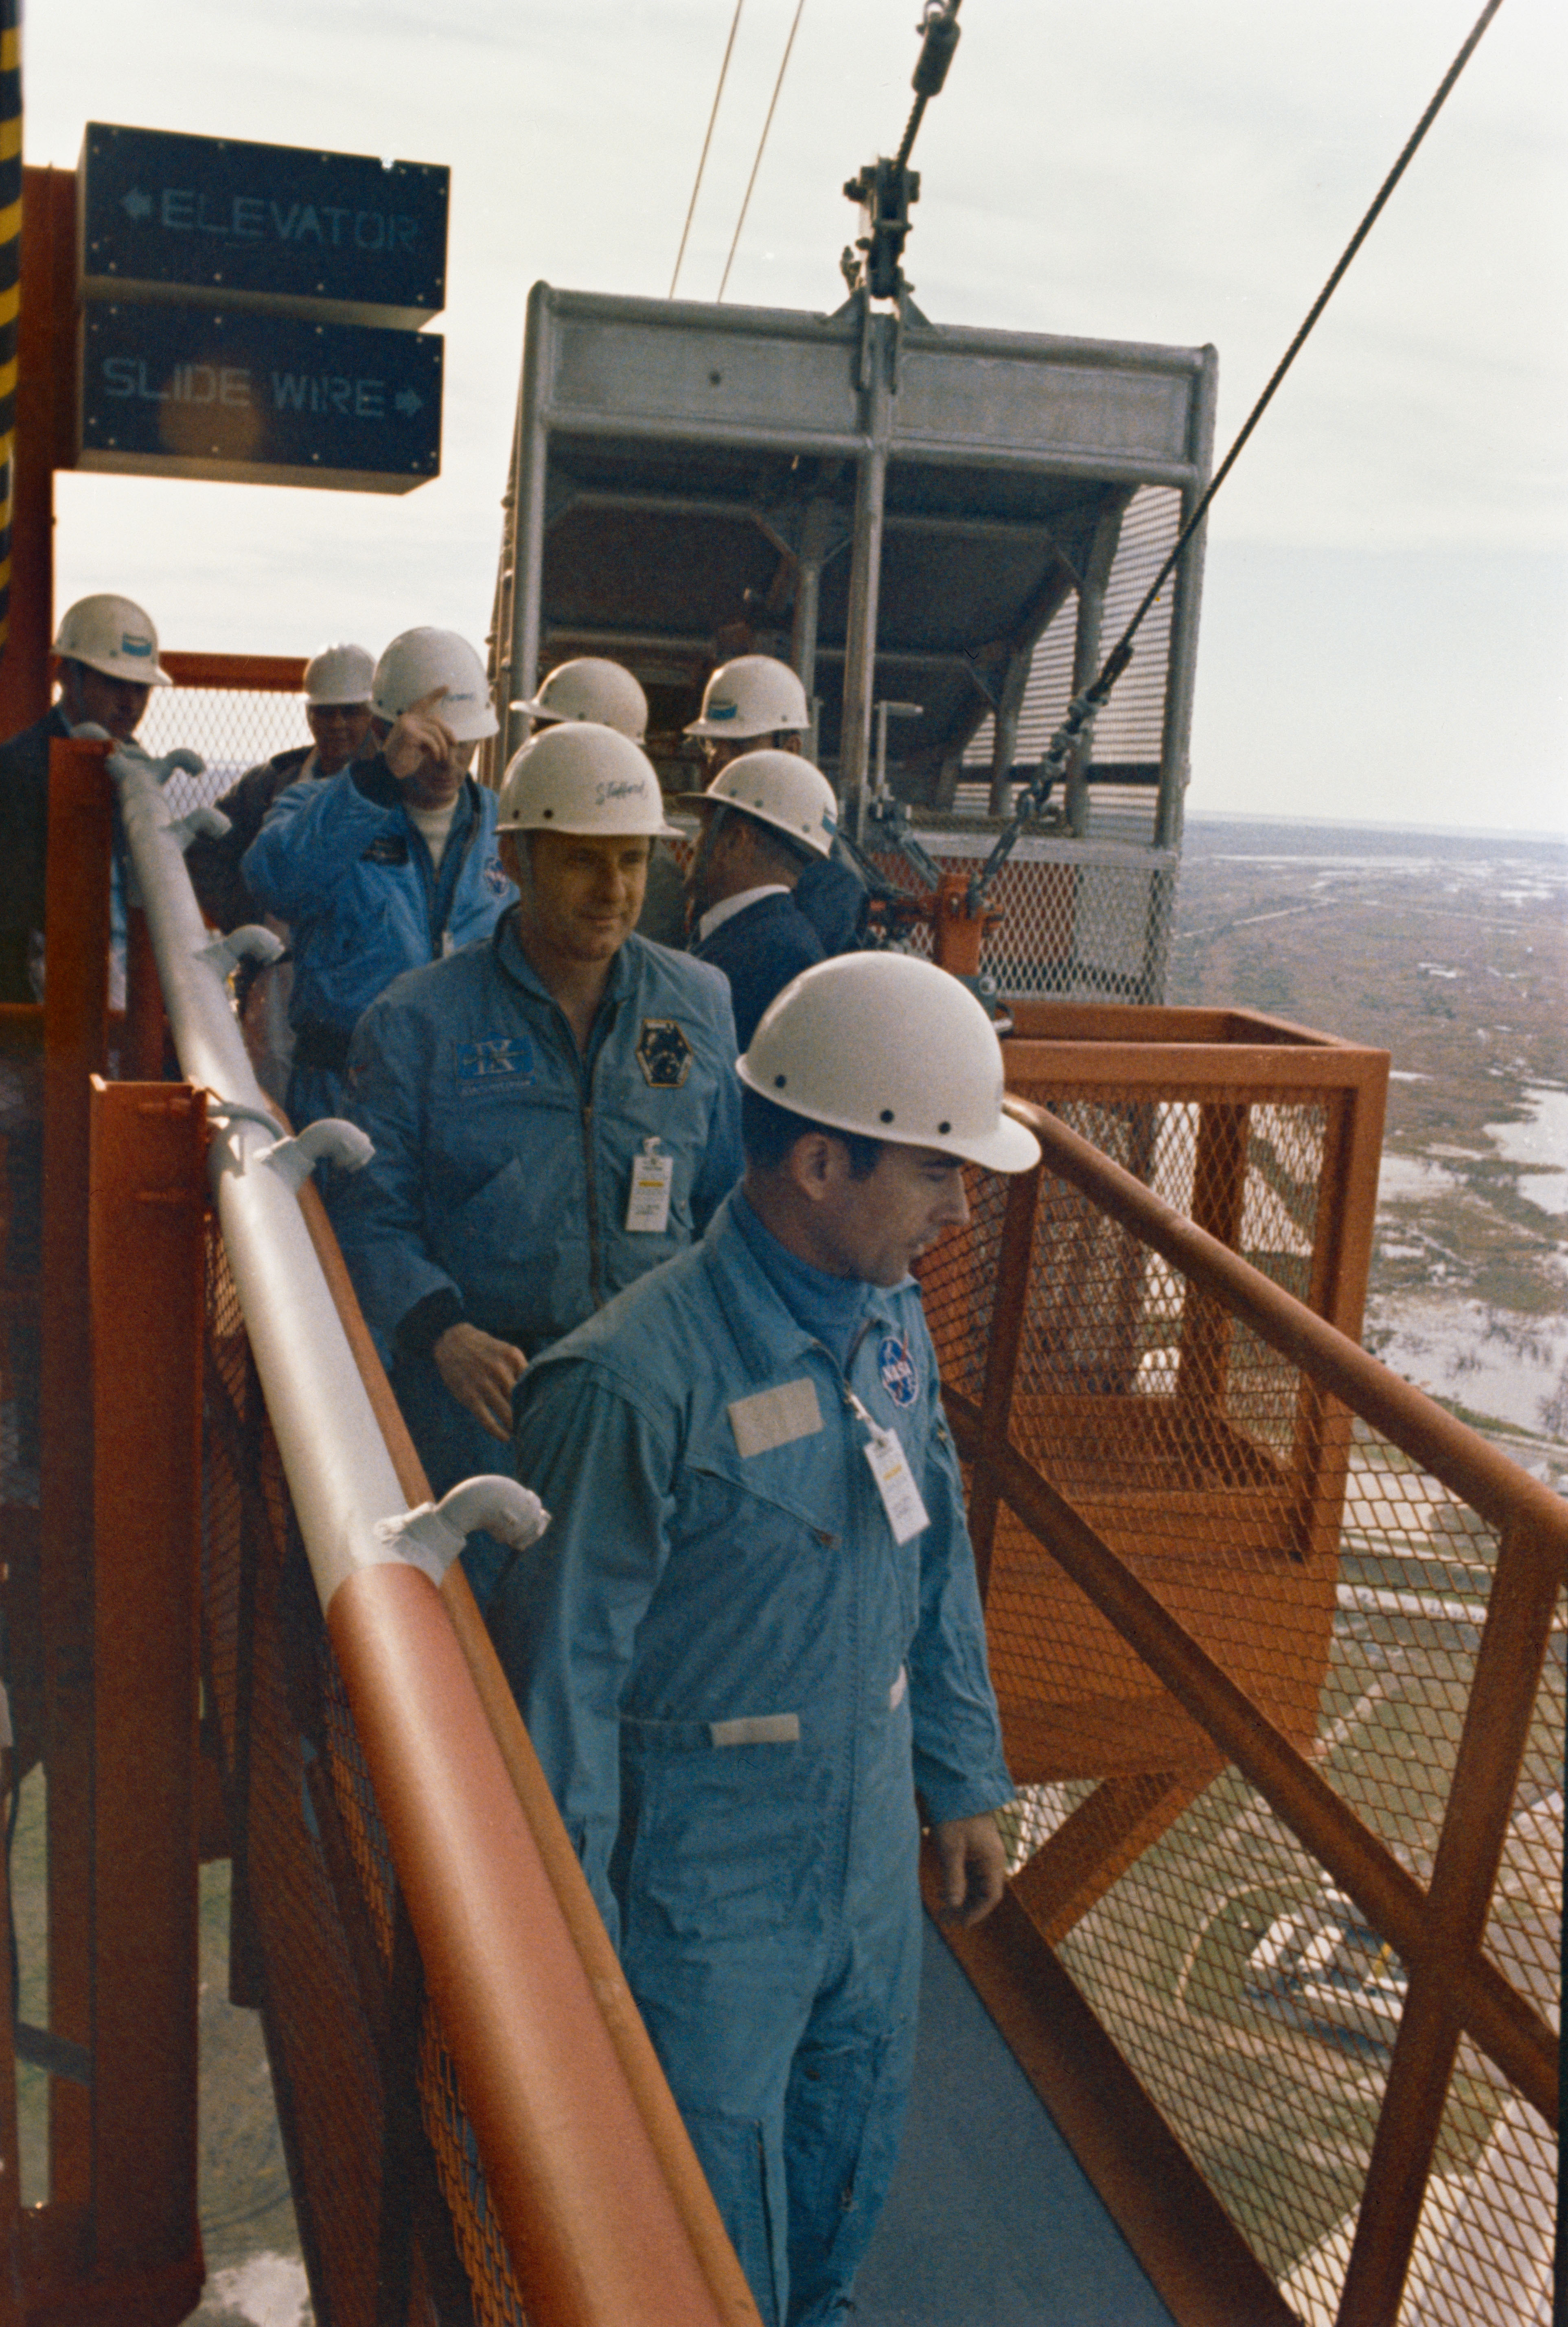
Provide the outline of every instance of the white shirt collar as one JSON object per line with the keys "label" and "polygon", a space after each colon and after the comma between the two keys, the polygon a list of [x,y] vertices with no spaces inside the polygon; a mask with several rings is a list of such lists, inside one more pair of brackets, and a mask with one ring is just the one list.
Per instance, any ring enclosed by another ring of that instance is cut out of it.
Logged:
{"label": "white shirt collar", "polygon": [[770,883],[754,887],[730,896],[707,910],[698,920],[698,940],[705,940],[727,921],[756,902],[772,895],[791,895],[789,884]]}

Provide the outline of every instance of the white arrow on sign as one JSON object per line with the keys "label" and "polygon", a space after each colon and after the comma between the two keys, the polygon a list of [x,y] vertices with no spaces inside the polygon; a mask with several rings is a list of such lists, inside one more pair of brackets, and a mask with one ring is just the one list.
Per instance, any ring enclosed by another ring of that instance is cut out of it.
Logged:
{"label": "white arrow on sign", "polygon": [[138,188],[132,188],[122,199],[122,206],[133,220],[141,220],[150,216],[154,210],[154,204],[152,198]]}
{"label": "white arrow on sign", "polygon": [[394,397],[395,409],[401,414],[411,417],[423,407],[423,401],[413,389],[404,389]]}

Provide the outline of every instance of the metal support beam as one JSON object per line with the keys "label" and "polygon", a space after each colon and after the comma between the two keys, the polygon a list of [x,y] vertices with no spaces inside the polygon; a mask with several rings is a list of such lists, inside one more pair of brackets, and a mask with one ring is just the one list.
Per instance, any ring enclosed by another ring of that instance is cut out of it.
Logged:
{"label": "metal support beam", "polygon": [[858,463],[847,618],[839,766],[841,804],[855,841],[863,839],[874,678],[889,435],[891,427],[887,318],[872,318],[869,353],[869,378],[862,394],[868,444]]}
{"label": "metal support beam", "polygon": [[0,665],[0,734],[10,736],[42,717],[49,703],[48,657],[53,621],[53,472],[74,464],[75,449],[76,312],[75,173],[29,167],[23,178],[9,637]]}
{"label": "metal support beam", "polygon": [[[198,2301],[204,2273],[197,2210],[198,1629],[206,1126],[203,1096],[186,1086],[95,1081],[91,1104],[91,1194],[88,1237],[93,1359],[93,1735],[92,2276],[118,2284],[125,2316],[154,2317],[138,2296],[142,2275],[186,2268],[188,2302]],[[172,2304],[161,2313],[173,2325],[185,2312]]]}
{"label": "metal support beam", "polygon": [[512,552],[510,639],[497,641],[503,683],[498,693],[502,765],[527,737],[527,715],[511,713],[509,703],[531,697],[536,684],[541,620],[541,584],[546,511],[546,431],[540,412],[539,380],[547,376],[552,356],[550,305],[542,285],[530,294],[518,407],[509,527]]}
{"label": "metal support beam", "polygon": [[807,740],[807,756],[816,764],[817,752],[817,722],[815,699],[821,572],[826,552],[834,506],[830,500],[817,496],[807,504],[802,522],[798,556],[790,660],[801,682],[811,714],[811,724]]}

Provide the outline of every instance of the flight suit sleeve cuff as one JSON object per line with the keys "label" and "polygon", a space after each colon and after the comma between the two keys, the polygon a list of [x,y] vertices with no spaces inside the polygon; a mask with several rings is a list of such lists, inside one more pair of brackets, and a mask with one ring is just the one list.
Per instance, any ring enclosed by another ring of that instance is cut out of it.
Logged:
{"label": "flight suit sleeve cuff", "polygon": [[398,1354],[428,1359],[435,1344],[449,1328],[465,1318],[463,1301],[454,1289],[442,1286],[423,1298],[406,1313],[397,1324],[394,1337]]}
{"label": "flight suit sleeve cuff", "polygon": [[929,1822],[936,1826],[1003,1808],[1015,1798],[1015,1788],[1003,1765],[983,1777],[963,1779],[947,1771],[920,1765],[922,1757],[916,1755],[916,1777],[918,1790]]}

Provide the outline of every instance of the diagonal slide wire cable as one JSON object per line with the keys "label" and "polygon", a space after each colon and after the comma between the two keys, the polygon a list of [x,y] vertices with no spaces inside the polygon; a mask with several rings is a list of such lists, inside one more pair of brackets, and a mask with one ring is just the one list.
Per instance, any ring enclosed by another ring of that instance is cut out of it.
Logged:
{"label": "diagonal slide wire cable", "polygon": [[737,0],[724,51],[716,89],[667,295],[673,299],[681,268],[730,65],[744,1]]}
{"label": "diagonal slide wire cable", "polygon": [[1020,807],[1001,835],[986,864],[971,885],[971,904],[983,896],[1040,801],[1035,793],[1042,773],[1054,779],[1089,719],[1103,706],[1132,657],[1134,638],[1326,306],[1348,270],[1503,2],[1489,0],[1233,443],[1093,683],[1074,701],[1040,762],[1033,783],[1025,787]]}
{"label": "diagonal slide wire cable", "polygon": [[717,294],[717,302],[722,303],[741,236],[789,61],[805,0],[798,0],[774,88]]}

